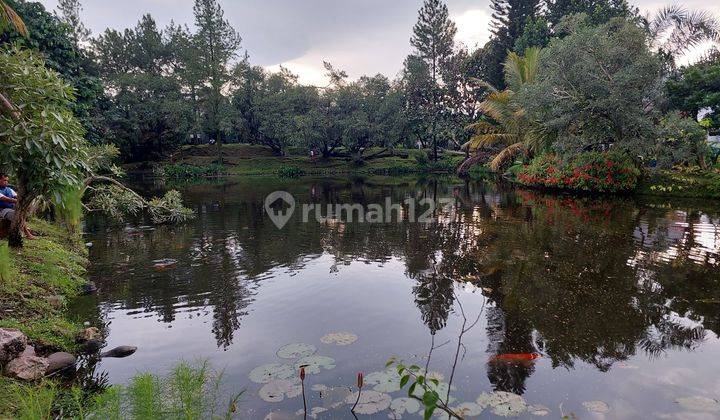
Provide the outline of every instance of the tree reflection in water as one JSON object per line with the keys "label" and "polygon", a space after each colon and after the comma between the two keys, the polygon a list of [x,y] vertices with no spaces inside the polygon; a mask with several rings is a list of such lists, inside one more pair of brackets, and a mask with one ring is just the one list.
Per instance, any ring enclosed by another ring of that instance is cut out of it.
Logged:
{"label": "tree reflection in water", "polygon": [[[579,362],[588,363],[603,371],[641,351],[656,357],[669,349],[691,349],[700,344],[709,330],[720,333],[720,313],[716,299],[720,292],[720,223],[716,210],[632,201],[626,198],[582,198],[535,193],[479,183],[411,181],[389,185],[367,181],[321,181],[283,184],[302,203],[383,203],[389,195],[398,204],[408,197],[456,197],[453,212],[437,211],[438,223],[357,224],[338,221],[300,223],[299,211],[281,232],[264,216],[263,197],[279,188],[275,181],[244,181],[224,185],[186,187],[185,196],[198,212],[198,219],[190,225],[138,233],[110,231],[92,252],[104,252],[91,273],[103,290],[103,298],[142,313],[154,314],[164,322],[172,322],[178,312],[213,313],[212,331],[220,348],[229,346],[255,298],[256,288],[276,270],[299,271],[312,260],[329,256],[334,262],[331,269],[341,274],[344,266],[356,261],[381,265],[394,258],[404,262],[406,276],[414,281],[411,295],[432,338],[447,325],[449,315],[458,309],[453,290],[463,281],[478,286],[489,303],[485,313],[488,355],[541,352],[557,367],[572,368]],[[488,363],[487,374],[495,389],[522,394],[534,367],[532,363]],[[186,270],[153,274],[152,269],[131,264],[164,253],[191,262]],[[108,272],[125,273],[123,279],[112,279]]]}

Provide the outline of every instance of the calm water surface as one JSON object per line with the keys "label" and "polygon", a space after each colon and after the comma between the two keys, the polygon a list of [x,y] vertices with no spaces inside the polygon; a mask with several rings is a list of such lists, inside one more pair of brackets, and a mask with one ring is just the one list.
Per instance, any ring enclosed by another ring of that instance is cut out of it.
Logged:
{"label": "calm water surface", "polygon": [[[676,404],[678,397],[720,398],[720,209],[716,202],[649,201],[627,198],[581,198],[524,191],[488,184],[446,180],[410,180],[402,182],[379,179],[282,181],[260,178],[181,188],[185,198],[199,216],[187,225],[140,231],[95,222],[88,225],[92,279],[101,288],[98,296],[77,301],[72,308],[79,318],[107,328],[109,347],[128,344],[140,347],[132,358],[103,360],[97,367],[113,383],[124,383],[140,369],[163,374],[179,360],[209,359],[215,368],[224,369],[226,391],[248,390],[240,405],[242,417],[263,419],[270,412],[295,414],[302,406],[302,398],[288,398],[276,403],[265,402],[257,395],[261,386],[247,376],[257,365],[295,362],[275,355],[287,343],[307,343],[317,347],[317,354],[333,358],[335,367],[307,377],[306,385],[353,386],[357,372],[383,371],[388,357],[395,356],[438,372],[448,383],[455,365],[452,387],[456,403],[475,400],[482,392],[505,391],[521,395],[528,404],[541,404],[550,410],[549,419],[573,414],[580,418],[716,418],[720,413]],[[301,203],[384,203],[387,196],[397,204],[409,197],[455,198],[455,207],[438,212],[435,223],[366,224],[335,221],[302,223],[298,210],[285,228],[279,231],[264,212],[264,196],[276,190],[288,190]],[[348,347],[322,343],[320,338],[331,332],[351,332],[359,339]],[[539,352],[541,359],[523,362],[498,362],[495,355]],[[582,404],[588,401],[604,401],[611,409],[606,415],[590,412]],[[319,414],[319,418],[350,418],[348,405]],[[167,258],[179,260],[175,268],[157,272],[152,261]],[[310,407],[327,404],[318,392],[308,389]],[[465,313],[468,325],[480,320],[458,340]],[[388,418],[389,410],[373,415]],[[521,418],[536,418],[526,411]],[[392,392],[393,399],[406,393]]]}

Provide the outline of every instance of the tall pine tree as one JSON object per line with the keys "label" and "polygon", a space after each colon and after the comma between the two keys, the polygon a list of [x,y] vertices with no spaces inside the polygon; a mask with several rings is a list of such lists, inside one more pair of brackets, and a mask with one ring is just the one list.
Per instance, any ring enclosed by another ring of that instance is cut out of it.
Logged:
{"label": "tall pine tree", "polygon": [[439,133],[442,129],[443,107],[443,99],[446,92],[446,88],[443,77],[453,65],[454,43],[454,38],[457,31],[455,24],[450,20],[447,6],[440,0],[425,0],[424,5],[420,10],[418,20],[414,27],[411,42],[414,52],[407,58],[405,72],[409,79],[424,81],[425,89],[421,89],[409,97],[411,112],[419,117],[418,120],[427,122],[424,133],[429,138],[434,160],[438,158]]}
{"label": "tall pine tree", "polygon": [[633,9],[629,6],[626,0],[549,0],[547,3],[547,17],[552,26],[557,25],[564,17],[572,14],[583,13],[587,14],[591,22],[597,25],[605,23],[614,17],[626,17],[634,13]]}
{"label": "tall pine tree", "polygon": [[195,59],[192,64],[206,86],[203,100],[206,131],[217,143],[218,155],[218,163],[222,163],[222,139],[221,134],[224,116],[223,109],[226,105],[226,99],[222,93],[222,89],[230,79],[230,63],[237,55],[241,41],[241,37],[224,17],[224,12],[216,0],[196,0],[194,8],[195,22],[198,31],[193,38],[196,49]]}

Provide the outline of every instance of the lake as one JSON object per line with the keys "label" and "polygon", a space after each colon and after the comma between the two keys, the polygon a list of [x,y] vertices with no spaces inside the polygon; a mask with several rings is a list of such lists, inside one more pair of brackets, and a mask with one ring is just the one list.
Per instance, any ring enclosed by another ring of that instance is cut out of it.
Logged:
{"label": "lake", "polygon": [[[716,418],[720,384],[720,205],[709,201],[674,201],[628,197],[581,197],[515,189],[507,185],[451,179],[334,178],[287,180],[250,178],[180,188],[187,205],[197,211],[197,218],[188,224],[151,229],[103,224],[102,220],[88,221],[86,242],[92,242],[90,276],[100,289],[98,295],[79,299],[71,307],[76,317],[108,331],[108,347],[136,345],[139,351],[126,359],[105,359],[94,368],[113,384],[125,384],[138,370],[164,374],[179,360],[209,360],[215,368],[224,370],[224,389],[228,394],[247,390],[238,407],[242,418],[295,418],[304,405],[294,386],[298,364],[309,364],[305,383],[308,406],[321,418],[353,418],[344,400],[362,371],[372,400],[362,408],[370,414],[357,417],[416,418],[415,406],[398,387],[398,378],[384,371],[389,357],[425,368],[453,398],[449,406],[482,411],[483,418],[504,415],[530,418],[572,416],[583,418]],[[363,211],[373,204],[385,205],[388,200],[402,205],[399,222],[370,223],[333,218],[303,220],[302,204],[360,204]],[[280,230],[265,211],[265,198],[274,191],[285,191],[293,195],[297,209]],[[408,221],[407,200],[445,199],[424,221]],[[177,259],[176,265],[160,270],[154,260]],[[270,390],[264,383],[271,377],[285,381]],[[147,186],[146,193],[159,193],[164,186]],[[500,404],[492,397],[511,399]]]}

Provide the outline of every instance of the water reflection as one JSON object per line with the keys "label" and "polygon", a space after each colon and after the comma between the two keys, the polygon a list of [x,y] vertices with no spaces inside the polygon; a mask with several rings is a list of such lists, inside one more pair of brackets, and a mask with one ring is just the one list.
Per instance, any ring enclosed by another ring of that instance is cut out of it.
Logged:
{"label": "water reflection", "polygon": [[[487,301],[483,337],[488,355],[541,352],[555,368],[573,369],[578,363],[587,363],[603,373],[640,352],[655,358],[668,351],[693,350],[720,330],[720,220],[713,204],[638,202],[629,198],[578,198],[515,190],[499,185],[431,180],[388,183],[372,180],[336,181],[332,180],[296,181],[280,185],[277,181],[259,179],[222,184],[186,187],[184,195],[198,213],[198,219],[188,226],[142,231],[107,229],[98,221],[93,225],[92,278],[103,288],[99,303],[75,308],[85,317],[100,317],[123,308],[136,318],[152,317],[171,325],[182,312],[191,317],[212,314],[212,333],[219,348],[229,349],[246,316],[261,302],[257,296],[265,280],[302,273],[311,262],[330,257],[329,273],[342,277],[344,267],[357,263],[380,267],[401,261],[405,277],[413,281],[410,297],[433,342],[457,307],[455,291],[459,283],[471,284]],[[400,204],[406,197],[454,197],[456,203],[450,211],[437,211],[437,223],[348,224],[337,221],[301,223],[298,212],[282,231],[277,229],[263,212],[264,196],[278,189],[288,190],[301,203],[385,203],[385,196]],[[536,368],[534,362],[486,363],[485,373],[493,389],[523,394]],[[150,260],[169,257],[181,261],[176,270],[154,272]],[[325,298],[319,289],[317,299]]]}

